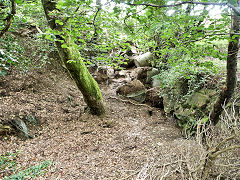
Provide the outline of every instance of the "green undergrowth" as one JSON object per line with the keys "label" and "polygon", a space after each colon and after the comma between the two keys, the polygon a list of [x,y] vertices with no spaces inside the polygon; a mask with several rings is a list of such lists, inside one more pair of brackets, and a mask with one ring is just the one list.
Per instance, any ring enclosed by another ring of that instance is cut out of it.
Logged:
{"label": "green undergrowth", "polygon": [[20,68],[20,64],[26,64],[25,59],[22,54],[23,54],[24,50],[22,46],[20,46],[19,41],[16,41],[13,36],[7,35],[9,36],[4,36],[4,37],[0,39],[0,76],[2,76],[7,75],[12,65],[13,66],[19,66]]}
{"label": "green undergrowth", "polygon": [[183,91],[180,95],[181,99],[206,86],[206,84],[210,79],[218,74],[218,69],[214,64],[213,62],[209,61],[204,61],[188,59],[184,59],[172,64],[171,66],[168,66],[168,70],[164,69],[157,75],[153,77],[161,80],[161,88],[169,90],[177,88],[176,87],[176,83],[177,85],[180,81],[182,82],[184,81],[186,85],[183,90]]}
{"label": "green undergrowth", "polygon": [[35,178],[43,176],[47,171],[48,169],[52,164],[51,162],[47,160],[42,162],[38,164],[24,169],[18,163],[17,161],[18,157],[22,154],[18,151],[14,153],[12,152],[10,152],[0,155],[0,169],[1,175],[0,173],[0,178],[3,178],[3,180],[22,180]]}
{"label": "green undergrowth", "polygon": [[54,43],[40,37],[36,34],[33,34],[32,37],[19,37],[9,33],[9,34],[0,39],[0,76],[4,76],[6,75],[11,71],[12,67],[14,67],[21,73],[26,73],[32,68],[37,69],[41,68],[50,63],[51,63],[52,59],[57,57],[51,57],[51,53],[52,54],[57,51],[56,50]]}
{"label": "green undergrowth", "polygon": [[178,124],[182,129],[185,134],[193,134],[196,129],[197,121],[202,118],[206,117],[209,113],[213,102],[217,95],[219,70],[217,66],[215,66],[213,62],[204,60],[197,60],[189,58],[185,58],[169,65],[164,64],[164,67],[160,73],[152,78],[159,80],[161,89],[159,95],[163,97],[164,105],[164,109],[166,113],[172,113],[176,116],[178,120]]}

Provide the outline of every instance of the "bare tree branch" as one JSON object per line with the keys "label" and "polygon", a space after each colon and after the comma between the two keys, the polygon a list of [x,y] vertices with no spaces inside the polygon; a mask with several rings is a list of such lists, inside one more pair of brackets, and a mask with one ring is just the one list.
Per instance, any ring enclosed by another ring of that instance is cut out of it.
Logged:
{"label": "bare tree branch", "polygon": [[234,139],[239,135],[237,134],[235,134],[231,136],[226,138],[215,147],[215,149],[214,153],[218,151],[219,151],[219,150],[225,143],[226,145],[226,141],[227,142]]}
{"label": "bare tree branch", "polygon": [[96,19],[98,15],[102,9],[102,7],[101,0],[99,0],[95,3],[97,3],[97,10],[95,14],[93,19],[93,23],[92,23],[94,27],[94,31],[93,36],[91,40],[92,41],[96,41],[98,37],[98,31],[97,33],[98,28],[96,24],[94,23],[96,23]]}
{"label": "bare tree branch", "polygon": [[153,4],[143,3],[139,4],[127,3],[127,5],[136,6],[141,6],[154,7],[158,8],[173,7],[180,6],[186,4],[190,4],[203,5],[208,6],[206,5],[221,6],[227,6],[233,10],[239,17],[240,15],[240,10],[234,6],[229,3],[221,3],[209,2],[205,2],[189,1],[184,1],[179,3],[167,5],[159,5]]}

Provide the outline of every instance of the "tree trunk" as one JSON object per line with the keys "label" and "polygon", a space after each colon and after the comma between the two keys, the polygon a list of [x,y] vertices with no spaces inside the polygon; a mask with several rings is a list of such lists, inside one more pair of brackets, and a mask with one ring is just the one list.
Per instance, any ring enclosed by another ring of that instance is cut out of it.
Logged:
{"label": "tree trunk", "polygon": [[7,32],[11,25],[11,24],[13,17],[16,13],[16,4],[15,0],[11,0],[11,11],[8,16],[4,19],[6,21],[6,25],[0,32],[0,38]]}
{"label": "tree trunk", "polygon": [[223,88],[218,99],[214,105],[213,109],[210,115],[210,121],[215,125],[219,122],[220,116],[223,110],[223,106],[228,103],[232,96],[236,87],[237,77],[237,57],[239,46],[239,37],[238,35],[234,35],[234,33],[239,33],[240,27],[240,17],[234,14],[233,16],[232,14],[232,25],[231,30],[230,39],[228,47],[227,66],[227,74],[226,87]]}
{"label": "tree trunk", "polygon": [[[76,49],[76,45],[71,39],[71,37],[64,39],[60,36],[59,35],[55,37],[57,38],[56,44],[59,54],[63,62],[67,68],[71,77],[72,77],[79,89],[82,93],[84,98],[84,100],[90,109],[90,113],[97,115],[104,115],[105,113],[105,109],[104,107],[103,100],[99,87],[97,83],[91,75],[85,65],[77,48]],[[50,15],[50,14],[53,10],[57,10],[56,7],[56,1],[46,0],[42,0],[43,7],[45,12],[46,18],[51,29],[54,30],[62,31],[62,26],[58,25],[60,24],[55,23],[56,17]],[[67,45],[69,47],[67,48],[63,48],[63,44]]]}

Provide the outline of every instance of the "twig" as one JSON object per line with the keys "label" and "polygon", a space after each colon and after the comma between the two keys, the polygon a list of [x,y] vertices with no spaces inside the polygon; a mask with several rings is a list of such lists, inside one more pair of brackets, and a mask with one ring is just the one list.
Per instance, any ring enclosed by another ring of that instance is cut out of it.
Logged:
{"label": "twig", "polygon": [[131,174],[124,178],[119,179],[121,180],[124,180],[129,178],[135,175],[141,171],[139,170]]}
{"label": "twig", "polygon": [[[240,145],[235,145],[227,147],[221,150],[219,150],[221,146],[223,146],[227,142],[231,140],[236,138],[237,135],[235,133],[235,135],[228,137],[225,139],[214,148],[213,150],[206,154],[203,166],[202,176],[202,180],[206,180],[208,176],[212,166],[214,165],[214,162],[219,155],[228,151],[234,150],[240,148]],[[201,164],[200,164],[198,168],[201,168]]]}
{"label": "twig", "polygon": [[175,164],[180,163],[188,163],[186,161],[182,160],[177,160],[177,161],[164,164],[158,165],[156,165],[156,168],[164,167]]}
{"label": "twig", "polygon": [[228,167],[234,166],[233,167],[235,166],[237,166],[235,167],[240,166],[240,164],[215,164],[215,166]]}
{"label": "twig", "polygon": [[233,150],[238,149],[240,148],[240,145],[232,145],[234,146],[230,146],[224,149],[218,151],[214,153],[209,155],[210,157],[215,159],[217,156],[225,152]]}
{"label": "twig", "polygon": [[162,176],[160,180],[164,180],[162,179],[165,178],[169,173],[169,168],[168,171]]}
{"label": "twig", "polygon": [[226,138],[213,149],[215,150],[211,153],[217,153],[215,152],[219,151],[220,147],[222,146],[227,142],[236,138],[237,136],[237,134],[235,134],[231,136]]}
{"label": "twig", "polygon": [[37,26],[35,26],[38,32],[38,33],[43,34],[42,30],[36,25]]}

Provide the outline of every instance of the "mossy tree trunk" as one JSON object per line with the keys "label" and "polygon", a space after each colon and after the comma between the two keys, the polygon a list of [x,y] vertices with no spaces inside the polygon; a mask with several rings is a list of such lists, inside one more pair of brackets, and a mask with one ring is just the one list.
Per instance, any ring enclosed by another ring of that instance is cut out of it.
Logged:
{"label": "mossy tree trunk", "polygon": [[[86,67],[76,46],[72,40],[71,41],[71,37],[64,39],[59,35],[55,36],[57,37],[56,45],[61,58],[63,62],[67,68],[72,78],[76,83],[76,84],[83,95],[84,99],[84,100],[90,109],[90,113],[97,115],[103,115],[105,114],[105,110],[103,102],[103,100],[99,87],[97,83],[93,78]],[[56,30],[62,32],[62,26],[56,23],[54,23],[58,18],[50,14],[55,11],[59,11],[56,7],[56,1],[46,0],[42,0],[42,4],[44,9],[46,18],[50,27],[52,30]],[[63,48],[63,44],[68,46],[66,47],[68,48]]]}
{"label": "mossy tree trunk", "polygon": [[237,16],[234,12],[234,15],[232,15],[232,24],[231,29],[230,40],[228,46],[227,66],[227,70],[226,87],[223,88],[220,94],[218,99],[215,103],[212,111],[210,115],[210,121],[211,121],[213,125],[215,125],[219,122],[220,116],[223,110],[223,106],[229,102],[233,95],[236,87],[237,77],[237,56],[239,48],[239,35],[235,35],[239,33],[240,27],[240,16]]}

